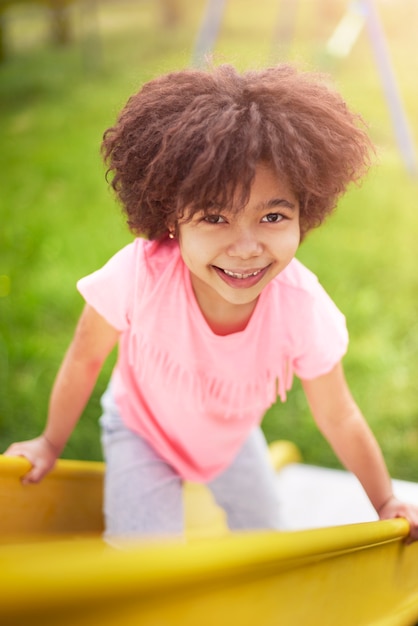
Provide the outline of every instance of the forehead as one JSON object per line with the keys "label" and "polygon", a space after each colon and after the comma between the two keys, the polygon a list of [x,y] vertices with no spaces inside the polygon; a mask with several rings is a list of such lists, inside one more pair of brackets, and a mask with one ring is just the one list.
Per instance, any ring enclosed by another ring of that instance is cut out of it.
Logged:
{"label": "forehead", "polygon": [[244,183],[245,181],[238,182],[234,189],[230,188],[222,197],[207,198],[203,205],[193,204],[184,208],[183,216],[190,219],[196,214],[209,213],[220,211],[226,213],[237,214],[247,210],[262,210],[268,207],[286,206],[290,208],[298,208],[298,198],[285,176],[278,174],[270,164],[260,163],[256,167],[254,175],[250,185]]}
{"label": "forehead", "polygon": [[256,168],[254,178],[250,190],[251,197],[267,198],[268,196],[275,197],[281,197],[293,203],[297,201],[296,195],[294,193],[290,184],[285,176],[277,172],[270,164],[260,163]]}

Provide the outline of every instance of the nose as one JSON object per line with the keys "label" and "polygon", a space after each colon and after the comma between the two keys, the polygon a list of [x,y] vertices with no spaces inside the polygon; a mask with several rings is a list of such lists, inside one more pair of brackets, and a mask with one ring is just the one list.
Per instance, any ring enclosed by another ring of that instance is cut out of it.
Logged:
{"label": "nose", "polygon": [[263,251],[263,245],[259,238],[255,229],[250,227],[237,226],[233,230],[228,248],[228,252],[229,256],[239,258],[244,260],[259,256]]}

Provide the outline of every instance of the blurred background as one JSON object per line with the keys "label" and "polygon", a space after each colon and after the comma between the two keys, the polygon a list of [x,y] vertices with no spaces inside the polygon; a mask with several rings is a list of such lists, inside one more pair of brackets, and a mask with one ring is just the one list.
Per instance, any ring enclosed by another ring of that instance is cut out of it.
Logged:
{"label": "blurred background", "polygon": [[[415,51],[418,33],[418,3],[414,0],[377,0],[373,3],[336,0],[149,0],[35,0],[24,2],[0,0],[0,451],[13,441],[37,436],[45,422],[50,388],[84,302],[75,290],[76,280],[99,267],[117,250],[132,239],[105,180],[99,150],[102,135],[131,94],[146,81],[161,73],[203,63],[205,54],[212,54],[216,63],[229,62],[241,69],[262,67],[290,59],[305,68],[327,72],[352,107],[364,116],[379,150],[376,164],[360,188],[353,187],[324,227],[308,235],[297,256],[314,271],[347,318],[352,343],[345,360],[348,381],[382,447],[392,476],[418,482],[418,338],[417,295],[418,183],[415,150],[418,143],[418,56]],[[286,404],[275,404],[262,422],[268,439],[283,438],[295,441],[307,463],[339,467],[333,454],[313,423],[297,380]],[[104,368],[93,396],[63,455],[68,458],[101,459],[98,424],[99,402],[114,361],[114,353]],[[370,21],[369,7],[376,9],[379,21]]]}

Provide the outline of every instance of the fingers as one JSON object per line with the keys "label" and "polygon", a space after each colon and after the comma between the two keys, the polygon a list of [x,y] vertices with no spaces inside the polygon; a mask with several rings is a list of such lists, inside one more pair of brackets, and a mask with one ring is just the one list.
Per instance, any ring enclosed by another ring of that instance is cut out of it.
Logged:
{"label": "fingers", "polygon": [[27,484],[39,482],[44,474],[41,469],[37,466],[36,461],[29,452],[17,444],[13,444],[4,452],[4,456],[24,458],[30,463],[31,467],[21,478],[22,484]]}
{"label": "fingers", "polygon": [[48,470],[41,468],[38,466],[33,466],[31,470],[24,475],[21,479],[21,483],[25,485],[30,484],[34,484],[40,482],[43,477],[47,474]]}
{"label": "fingers", "polygon": [[38,483],[53,467],[57,458],[52,452],[48,444],[42,438],[38,438],[29,441],[14,443],[5,451],[4,455],[8,456],[23,457],[30,463],[31,467],[21,480],[22,484]]}
{"label": "fingers", "polygon": [[416,513],[415,517],[407,518],[410,524],[410,532],[407,538],[406,544],[410,544],[414,542],[418,540],[418,520],[417,515]]}
{"label": "fingers", "polygon": [[25,456],[22,452],[23,449],[22,444],[18,443],[13,443],[4,451],[3,455],[6,456]]}
{"label": "fingers", "polygon": [[409,535],[405,538],[404,543],[408,545],[418,540],[418,506],[400,501],[396,498],[391,498],[380,511],[379,515],[380,519],[391,519],[399,517],[404,518],[408,521],[410,528]]}
{"label": "fingers", "polygon": [[20,444],[16,443],[11,445],[3,454],[3,456],[12,457],[18,457],[26,460],[29,464],[33,466],[34,461],[29,452]]}

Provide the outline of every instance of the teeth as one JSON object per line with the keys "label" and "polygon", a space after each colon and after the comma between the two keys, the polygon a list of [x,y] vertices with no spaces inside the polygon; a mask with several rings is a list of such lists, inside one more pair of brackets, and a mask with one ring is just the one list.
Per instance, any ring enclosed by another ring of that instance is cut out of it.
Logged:
{"label": "teeth", "polygon": [[224,273],[231,277],[239,279],[244,279],[249,277],[258,275],[261,271],[262,270],[256,270],[255,272],[243,274],[234,272],[224,269],[223,268]]}

